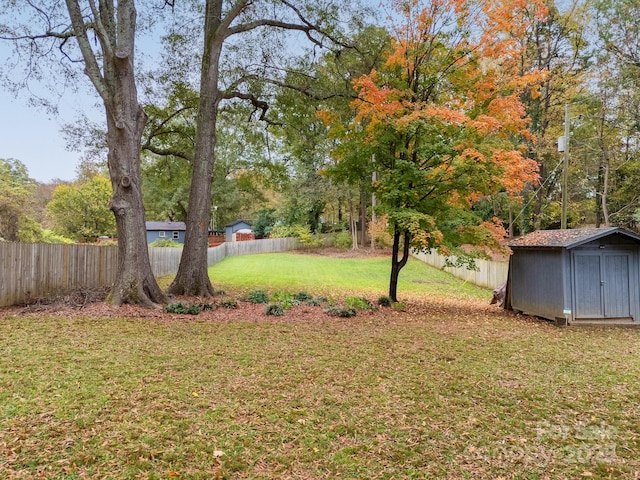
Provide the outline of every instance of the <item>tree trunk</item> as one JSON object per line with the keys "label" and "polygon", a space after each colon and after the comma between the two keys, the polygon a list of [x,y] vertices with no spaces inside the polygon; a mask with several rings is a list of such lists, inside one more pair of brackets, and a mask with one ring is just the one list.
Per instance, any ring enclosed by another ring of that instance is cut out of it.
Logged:
{"label": "tree trunk", "polygon": [[[542,208],[543,202],[544,192],[542,188],[534,189],[534,195],[536,195],[536,199],[534,205],[534,209],[532,225],[533,231],[541,229],[541,218]],[[544,178],[545,173],[544,162],[538,162],[540,179]],[[526,233],[525,231],[520,233]]]}
{"label": "tree trunk", "polygon": [[146,118],[140,106],[134,114],[135,106],[130,106],[131,115],[126,115],[126,127],[117,126],[112,115],[107,112],[107,143],[109,147],[108,162],[113,191],[110,207],[115,216],[118,235],[118,267],[114,284],[108,298],[108,302],[118,305],[129,303],[152,307],[156,304],[166,302],[166,298],[157,283],[151,269],[146,238],[145,215],[142,197],[140,169],[140,139]]}
{"label": "tree trunk", "polygon": [[609,173],[610,165],[608,155],[606,155],[604,170],[603,186],[601,198],[602,206],[602,211],[604,224],[605,228],[610,226],[610,221],[607,203],[608,197],[608,193]]}
{"label": "tree trunk", "polygon": [[[392,264],[389,291],[389,297],[393,302],[397,302],[397,285],[400,271],[407,263],[409,255],[409,249],[410,235],[408,231],[401,232],[396,224],[394,228],[393,244],[392,251]],[[403,236],[403,254],[402,258],[398,259],[401,235]]]}
{"label": "tree trunk", "polygon": [[[117,305],[127,303],[138,304],[151,307],[166,300],[153,275],[150,264],[146,239],[145,214],[142,197],[140,167],[141,136],[146,122],[146,116],[138,101],[134,65],[136,18],[135,2],[131,0],[118,1],[116,16],[111,8],[100,8],[101,35],[89,38],[87,31],[86,19],[77,0],[67,0],[66,4],[76,39],[84,60],[85,72],[103,101],[106,110],[107,128],[108,163],[113,192],[110,208],[114,212],[117,227],[119,256],[115,282],[107,301]],[[98,39],[100,50],[96,53],[93,49]],[[102,61],[102,70],[98,62]]]}
{"label": "tree trunk", "polygon": [[217,114],[221,95],[219,89],[219,61],[224,37],[220,33],[222,1],[216,0],[208,0],[205,15],[205,42],[203,55],[195,148],[192,177],[189,199],[189,208],[186,220],[185,244],[176,276],[168,290],[170,294],[203,296],[208,297],[215,293],[208,275],[207,253],[208,249],[208,229],[211,207],[211,194],[215,157]]}
{"label": "tree trunk", "polygon": [[368,240],[367,236],[368,230],[368,216],[367,218],[368,193],[366,190],[364,185],[361,186],[360,201],[360,216],[361,226],[360,231],[361,237],[361,244],[364,248]]}
{"label": "tree trunk", "polygon": [[356,215],[353,202],[353,194],[350,188],[348,197],[349,207],[349,227],[352,238],[352,249],[357,251],[358,247],[358,235],[357,226]]}
{"label": "tree trunk", "polygon": [[[598,126],[598,142],[601,152],[600,173],[602,173],[602,177],[598,179],[602,183],[599,186],[601,204],[602,218],[605,227],[610,227],[610,222],[607,204],[610,162],[609,151],[605,136],[605,113],[603,109],[600,114]],[[603,96],[602,100],[603,108],[607,101],[607,98]]]}

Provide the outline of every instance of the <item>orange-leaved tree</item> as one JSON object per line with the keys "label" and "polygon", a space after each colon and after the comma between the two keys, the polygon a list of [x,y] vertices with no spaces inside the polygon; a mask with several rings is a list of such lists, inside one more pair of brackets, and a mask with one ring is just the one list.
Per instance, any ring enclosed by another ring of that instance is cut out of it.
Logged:
{"label": "orange-leaved tree", "polygon": [[[389,295],[396,302],[398,274],[408,260],[410,249],[425,250],[437,249],[447,255],[456,254],[459,262],[469,263],[487,248],[497,248],[505,233],[499,221],[486,221],[473,211],[478,199],[502,192],[517,196],[526,183],[537,180],[536,163],[525,157],[525,141],[531,139],[526,112],[519,98],[523,91],[534,89],[545,72],[523,71],[517,63],[532,9],[539,18],[546,14],[542,1],[484,0],[395,0],[391,5],[395,12],[390,30],[393,41],[385,66],[355,80],[354,85],[358,98],[353,102],[354,122],[345,130],[336,154],[337,160],[349,158],[349,150],[360,148],[375,152],[375,167],[378,172],[376,186],[379,213],[387,213],[393,240],[392,266]],[[477,246],[470,250],[460,246]]]}

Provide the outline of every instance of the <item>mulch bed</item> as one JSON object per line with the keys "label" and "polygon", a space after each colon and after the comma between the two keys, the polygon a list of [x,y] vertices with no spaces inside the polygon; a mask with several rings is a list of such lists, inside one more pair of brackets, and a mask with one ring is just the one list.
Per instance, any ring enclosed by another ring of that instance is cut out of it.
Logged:
{"label": "mulch bed", "polygon": [[[171,299],[171,303],[178,302],[215,305],[214,310],[204,310],[196,315],[169,313],[160,306],[155,310],[135,305],[114,306],[105,302],[109,289],[80,289],[64,295],[35,300],[29,304],[0,308],[0,317],[16,317],[51,316],[59,317],[128,318],[192,321],[318,321],[333,318],[326,313],[327,305],[319,306],[297,305],[287,310],[283,316],[266,315],[266,304],[256,304],[236,298],[238,308],[226,308],[216,304],[226,296],[217,296],[213,298],[187,297],[176,297]],[[428,297],[411,299],[406,303],[406,309],[397,309],[386,307],[379,307],[372,310],[358,310],[357,318],[384,319],[389,320],[395,318],[428,315],[446,316],[450,317],[504,314],[504,310],[483,301]],[[373,251],[366,249],[350,250],[352,249],[325,248],[319,249],[307,249],[298,253],[344,258],[389,257],[391,252],[380,248]]]}

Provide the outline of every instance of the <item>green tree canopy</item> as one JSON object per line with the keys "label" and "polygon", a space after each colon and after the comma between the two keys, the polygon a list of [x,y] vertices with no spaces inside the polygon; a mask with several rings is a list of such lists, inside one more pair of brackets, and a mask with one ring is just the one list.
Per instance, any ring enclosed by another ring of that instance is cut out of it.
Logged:
{"label": "green tree canopy", "polygon": [[[29,177],[26,166],[16,159],[0,159],[0,190],[2,194],[0,198],[0,238],[9,241],[31,240],[29,233],[33,228],[34,221],[32,217],[34,198],[36,187],[35,181]],[[28,238],[23,238],[25,234]]]}
{"label": "green tree canopy", "polygon": [[[525,157],[523,141],[530,137],[525,110],[519,99],[524,89],[539,79],[536,73],[520,72],[516,58],[522,47],[518,42],[528,23],[526,8],[515,8],[511,2],[491,1],[481,13],[475,9],[474,2],[439,2],[427,0],[395,3],[398,22],[392,26],[392,47],[382,67],[354,80],[358,97],[352,104],[356,112],[354,121],[340,133],[340,144],[335,152],[340,162],[355,162],[348,169],[357,167],[359,159],[352,153],[366,149],[374,153],[379,174],[376,189],[381,212],[387,214],[394,239],[389,296],[396,302],[398,274],[407,262],[410,248],[427,249],[437,248],[446,253],[460,253],[463,259],[469,253],[458,248],[464,244],[497,248],[504,233],[500,222],[487,222],[474,212],[474,204],[482,197],[502,192],[515,195],[521,191],[525,183],[537,179],[535,163]],[[538,10],[537,15],[544,15],[544,9],[539,3],[530,7]],[[329,111],[325,117],[330,125],[335,116]]]}
{"label": "green tree canopy", "polygon": [[116,226],[114,217],[109,208],[109,203],[112,193],[110,180],[103,176],[97,175],[87,181],[83,181],[70,184],[61,184],[55,188],[51,202],[47,206],[47,211],[53,225],[54,232],[69,238],[84,242],[94,242],[98,236],[112,236],[116,234]]}

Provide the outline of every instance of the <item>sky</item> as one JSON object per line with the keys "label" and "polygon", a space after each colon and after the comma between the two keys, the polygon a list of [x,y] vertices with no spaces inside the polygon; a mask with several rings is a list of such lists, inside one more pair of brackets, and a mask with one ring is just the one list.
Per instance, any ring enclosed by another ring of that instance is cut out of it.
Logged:
{"label": "sky", "polygon": [[[96,97],[90,93],[89,80],[85,79],[86,85],[77,93],[70,93],[58,102],[59,114],[55,116],[40,108],[29,105],[26,92],[16,98],[0,84],[0,159],[17,159],[26,166],[30,177],[42,183],[49,183],[55,180],[71,181],[76,178],[76,169],[82,156],[82,152],[68,151],[65,146],[65,139],[61,132],[63,124],[72,122],[78,118],[78,112],[81,111],[93,121],[103,122],[104,111],[96,107]],[[11,55],[11,51],[6,42],[0,41],[0,63]],[[378,3],[378,0],[366,0]]]}
{"label": "sky", "polygon": [[[65,140],[60,131],[63,123],[72,121],[75,117],[75,104],[79,98],[64,98],[60,105],[60,114],[57,118],[49,114],[42,109],[28,106],[26,98],[22,96],[16,99],[8,92],[0,87],[0,158],[5,159],[13,158],[23,163],[27,168],[30,177],[42,183],[49,183],[54,179],[67,180],[73,180],[76,176],[76,168],[81,156],[81,152],[70,152],[65,147]],[[86,99],[86,104],[90,104],[93,99]]]}

